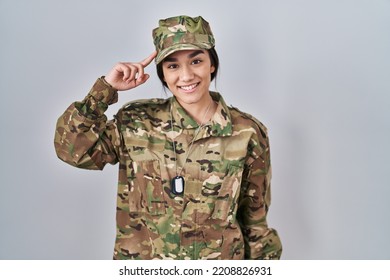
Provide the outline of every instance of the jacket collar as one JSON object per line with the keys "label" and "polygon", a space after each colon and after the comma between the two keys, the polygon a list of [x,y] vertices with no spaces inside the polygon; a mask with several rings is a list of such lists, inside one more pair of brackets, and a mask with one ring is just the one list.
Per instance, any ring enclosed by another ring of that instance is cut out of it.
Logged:
{"label": "jacket collar", "polygon": [[[211,136],[217,137],[230,136],[232,135],[232,125],[231,116],[228,108],[225,102],[222,97],[219,93],[210,91],[210,94],[214,101],[218,103],[216,111],[212,117],[209,122],[204,125],[205,129],[200,132],[196,140],[204,138]],[[170,101],[172,105],[170,109],[172,110],[172,115],[175,122],[178,125],[183,129],[195,129],[199,127],[199,125],[185,110],[179,103],[175,97],[172,97]]]}

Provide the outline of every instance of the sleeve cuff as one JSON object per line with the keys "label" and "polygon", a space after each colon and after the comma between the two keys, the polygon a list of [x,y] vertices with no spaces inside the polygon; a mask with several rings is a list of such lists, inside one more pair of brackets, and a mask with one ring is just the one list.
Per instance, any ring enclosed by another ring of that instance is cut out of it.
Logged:
{"label": "sleeve cuff", "polygon": [[90,91],[88,95],[93,97],[97,102],[106,103],[104,104],[110,105],[116,103],[118,100],[118,94],[117,90],[110,85],[110,84],[105,81],[104,76],[101,77],[97,79],[97,80]]}
{"label": "sleeve cuff", "polygon": [[104,115],[104,113],[107,109],[109,105],[116,103],[118,100],[118,95],[117,90],[107,83],[104,79],[104,77],[100,77],[102,78],[98,78],[88,94],[82,102],[75,102],[75,106],[81,115],[92,120],[97,119]]}

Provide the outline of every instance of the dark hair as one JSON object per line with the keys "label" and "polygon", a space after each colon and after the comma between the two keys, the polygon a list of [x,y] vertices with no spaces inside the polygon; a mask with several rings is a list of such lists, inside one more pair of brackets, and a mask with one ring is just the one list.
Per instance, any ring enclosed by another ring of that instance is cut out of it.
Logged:
{"label": "dark hair", "polygon": [[[210,58],[211,64],[215,69],[213,73],[211,73],[211,81],[213,81],[216,77],[218,72],[219,66],[219,60],[218,55],[214,47],[212,48],[207,50]],[[168,87],[165,81],[164,82],[164,77],[162,65],[164,61],[163,59],[163,61],[156,65],[157,73],[158,76],[163,85],[164,86],[168,88]]]}

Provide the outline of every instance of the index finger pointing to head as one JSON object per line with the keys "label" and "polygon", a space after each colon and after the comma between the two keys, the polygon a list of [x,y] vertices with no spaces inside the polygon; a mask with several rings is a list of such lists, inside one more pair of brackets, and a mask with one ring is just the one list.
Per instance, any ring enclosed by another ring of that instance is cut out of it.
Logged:
{"label": "index finger pointing to head", "polygon": [[154,51],[151,55],[139,63],[145,67],[149,65],[157,55],[157,51]]}

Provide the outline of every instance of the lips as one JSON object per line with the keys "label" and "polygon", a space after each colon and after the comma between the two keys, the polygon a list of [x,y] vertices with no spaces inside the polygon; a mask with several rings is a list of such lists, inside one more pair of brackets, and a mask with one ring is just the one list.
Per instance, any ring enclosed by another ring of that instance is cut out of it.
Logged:
{"label": "lips", "polygon": [[194,84],[183,86],[179,86],[177,87],[187,92],[190,92],[194,90],[199,84],[199,82]]}

